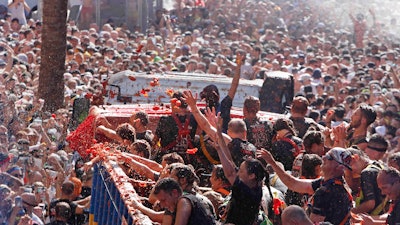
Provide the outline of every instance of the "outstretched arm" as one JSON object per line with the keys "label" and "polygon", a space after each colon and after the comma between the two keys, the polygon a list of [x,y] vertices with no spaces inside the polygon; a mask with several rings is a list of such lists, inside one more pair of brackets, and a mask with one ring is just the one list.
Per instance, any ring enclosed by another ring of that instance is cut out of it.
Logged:
{"label": "outstretched arm", "polygon": [[120,143],[122,143],[122,138],[113,130],[104,126],[105,125],[101,125],[96,128],[96,132],[100,133],[104,135],[108,138],[112,140],[115,140],[119,142]]}
{"label": "outstretched arm", "polygon": [[[197,95],[195,98],[191,92],[192,91],[188,90],[183,92],[184,98],[184,99],[191,109],[191,111],[198,124],[200,128],[206,132],[213,141],[216,141],[217,132],[216,128],[212,126],[205,116],[201,113],[196,104],[197,99]],[[224,139],[228,142],[230,142],[231,138],[227,135],[223,135]]]}
{"label": "outstretched arm", "polygon": [[151,220],[155,222],[162,223],[163,221],[164,215],[164,211],[162,211],[158,212],[152,209],[145,206],[138,200],[134,198],[132,198],[131,201],[131,206],[140,211],[144,214],[148,216]]}
{"label": "outstretched arm", "polygon": [[130,157],[136,161],[140,163],[144,164],[152,170],[153,170],[160,173],[163,169],[162,165],[152,160],[136,155],[128,153],[121,153]]}
{"label": "outstretched arm", "polygon": [[303,193],[312,194],[315,192],[314,191],[312,187],[312,181],[314,180],[304,179],[299,179],[287,173],[284,169],[279,166],[273,157],[270,152],[264,149],[257,150],[257,158],[261,158],[265,160],[267,163],[271,165],[271,166],[278,176],[287,187],[292,190],[296,192]]}
{"label": "outstretched arm", "polygon": [[142,176],[144,176],[152,180],[155,180],[157,176],[158,178],[159,176],[159,172],[157,172],[149,168],[149,167],[142,163],[138,162],[132,158],[128,156],[122,154],[118,156],[120,160],[128,164],[130,168],[134,169],[135,172]]}

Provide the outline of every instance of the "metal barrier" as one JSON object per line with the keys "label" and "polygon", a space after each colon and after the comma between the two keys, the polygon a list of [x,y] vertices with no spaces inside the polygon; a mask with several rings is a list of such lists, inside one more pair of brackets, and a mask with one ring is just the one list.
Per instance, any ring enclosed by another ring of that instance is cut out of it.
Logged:
{"label": "metal barrier", "polygon": [[124,172],[119,166],[117,162],[111,161],[97,163],[94,167],[94,172],[92,188],[92,193],[90,209],[89,224],[92,225],[130,225],[134,224],[137,225],[141,224],[145,225],[154,223],[146,216],[142,214],[139,210],[136,210],[130,206],[130,199],[138,197],[132,185],[128,182],[128,178]]}

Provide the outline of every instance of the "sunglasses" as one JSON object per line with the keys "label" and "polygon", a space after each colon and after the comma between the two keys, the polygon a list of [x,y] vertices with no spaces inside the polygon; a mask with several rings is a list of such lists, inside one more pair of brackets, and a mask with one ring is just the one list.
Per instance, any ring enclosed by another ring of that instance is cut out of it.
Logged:
{"label": "sunglasses", "polygon": [[0,189],[0,194],[7,195],[11,193],[11,191],[5,188],[1,190]]}
{"label": "sunglasses", "polygon": [[338,162],[337,163],[342,165],[344,166],[351,171],[352,171],[352,168],[349,166],[345,164],[340,162],[330,154],[326,154],[325,156],[327,160],[332,161]]}
{"label": "sunglasses", "polygon": [[32,207],[38,206],[36,204],[32,204],[27,202],[23,200],[22,203]]}
{"label": "sunglasses", "polygon": [[11,175],[17,178],[22,178],[23,176],[23,174],[13,174]]}

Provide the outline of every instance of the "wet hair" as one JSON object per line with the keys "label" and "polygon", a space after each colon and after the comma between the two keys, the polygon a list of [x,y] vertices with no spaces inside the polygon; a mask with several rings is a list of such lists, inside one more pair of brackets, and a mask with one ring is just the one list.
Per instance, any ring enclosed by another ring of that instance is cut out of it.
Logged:
{"label": "wet hair", "polygon": [[377,116],[377,115],[373,107],[366,104],[360,104],[360,106],[359,107],[363,116],[367,121],[367,125],[369,125],[374,122]]}
{"label": "wet hair", "polygon": [[202,99],[206,99],[206,100],[211,106],[215,106],[218,104],[219,98],[219,91],[217,86],[212,84],[207,86],[200,92],[200,98]]}
{"label": "wet hair", "polygon": [[56,218],[57,217],[61,217],[68,220],[71,215],[71,210],[70,205],[66,202],[58,202],[55,207]]}
{"label": "wet hair", "polygon": [[184,192],[182,190],[182,189],[177,181],[171,178],[164,178],[160,180],[159,180],[154,187],[154,194],[156,195],[163,191],[167,193],[171,193],[173,190],[177,190],[180,193]]}
{"label": "wet hair", "polygon": [[192,185],[196,182],[199,182],[199,179],[195,172],[193,167],[190,165],[180,164],[178,165],[172,169],[171,174],[173,174],[179,178],[177,179],[186,178],[187,185]]}
{"label": "wet hair", "polygon": [[257,113],[260,109],[260,101],[257,97],[251,96],[247,96],[244,102],[244,108],[250,113]]}
{"label": "wet hair", "polygon": [[120,125],[119,125],[116,130],[116,134],[122,138],[122,139],[132,141],[130,142],[134,142],[136,139],[136,132],[132,125],[131,125],[128,123],[124,123]]}
{"label": "wet hair", "polygon": [[163,160],[167,163],[165,164],[170,164],[168,165],[175,163],[184,163],[184,160],[183,159],[178,153],[174,152],[173,153],[169,153],[163,156],[162,159]]}
{"label": "wet hair", "polygon": [[247,172],[249,174],[255,174],[256,180],[256,181],[261,182],[265,178],[267,173],[264,166],[262,164],[259,160],[249,157],[245,159],[244,163],[246,164]]}
{"label": "wet hair", "polygon": [[292,134],[293,135],[297,135],[297,133],[294,127],[293,123],[290,119],[286,118],[280,118],[276,120],[273,126],[274,131],[277,131],[285,129],[289,130]]}
{"label": "wet hair", "polygon": [[221,164],[219,164],[214,166],[215,176],[216,178],[221,180],[224,183],[222,184],[227,184],[231,185],[229,181],[226,177],[224,173],[224,172],[223,168]]}
{"label": "wet hair", "polygon": [[135,117],[136,119],[140,119],[140,123],[141,122],[143,126],[147,126],[147,125],[149,122],[149,117],[147,113],[143,111],[140,111],[135,113]]}
{"label": "wet hair", "polygon": [[319,175],[315,173],[315,169],[317,166],[322,164],[322,158],[316,154],[304,154],[302,164],[301,171],[301,175],[308,179],[310,179],[317,178]]}
{"label": "wet hair", "polygon": [[131,148],[132,148],[144,157],[149,159],[151,154],[151,147],[149,143],[146,140],[142,139],[138,139],[140,140],[136,140],[133,144],[132,142]]}
{"label": "wet hair", "polygon": [[313,144],[317,144],[318,145],[324,143],[324,137],[321,131],[309,130],[311,131],[307,131],[303,138],[303,144],[305,148],[306,152],[310,152],[309,151],[312,147]]}

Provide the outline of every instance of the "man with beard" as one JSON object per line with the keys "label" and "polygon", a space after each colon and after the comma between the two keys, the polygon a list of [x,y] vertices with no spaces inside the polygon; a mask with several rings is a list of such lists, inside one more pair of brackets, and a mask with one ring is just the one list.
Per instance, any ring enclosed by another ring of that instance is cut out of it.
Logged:
{"label": "man with beard", "polygon": [[[361,104],[356,110],[351,117],[350,125],[347,131],[347,146],[357,145],[361,150],[365,150],[368,144],[367,139],[367,134],[369,126],[375,121],[377,115],[374,109],[370,106],[366,104]],[[335,142],[340,140],[336,138]]]}

